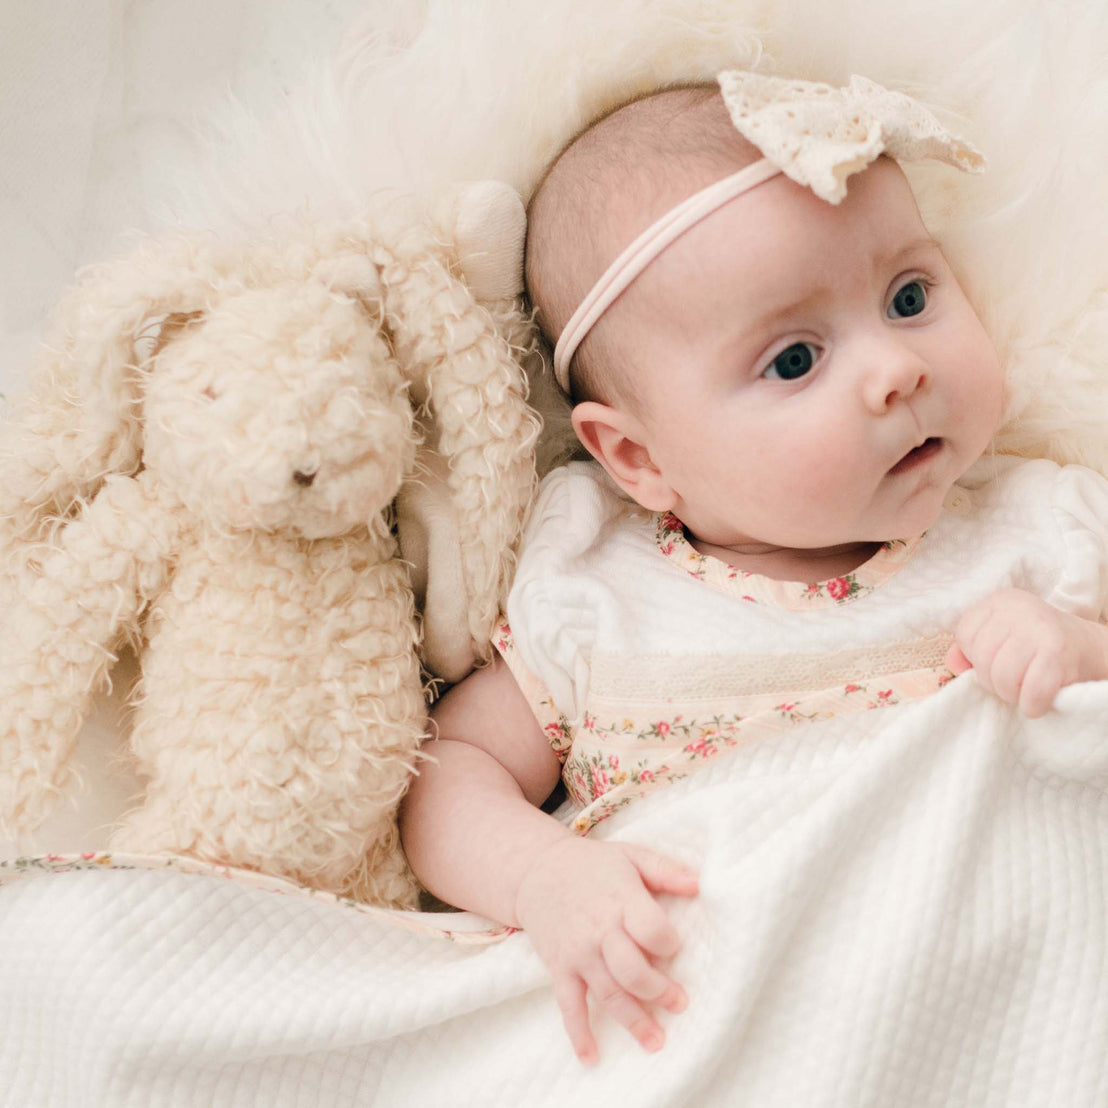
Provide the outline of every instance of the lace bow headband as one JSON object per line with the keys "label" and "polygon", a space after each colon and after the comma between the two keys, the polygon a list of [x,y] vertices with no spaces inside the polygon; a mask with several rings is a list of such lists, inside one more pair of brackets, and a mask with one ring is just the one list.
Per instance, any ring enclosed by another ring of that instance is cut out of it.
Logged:
{"label": "lace bow headband", "polygon": [[899,161],[935,159],[965,171],[980,172],[986,163],[974,147],[949,133],[927,109],[910,97],[887,89],[863,77],[853,75],[848,86],[837,89],[822,83],[777,78],[727,69],[717,79],[735,129],[761,151],[764,158],[690,196],[649,226],[615,259],[580,304],[559,336],[554,353],[554,374],[563,391],[569,393],[569,367],[577,347],[608,308],[667,247],[690,228],[729,201],[782,173],[834,205],[846,195],[846,180],[885,152]]}

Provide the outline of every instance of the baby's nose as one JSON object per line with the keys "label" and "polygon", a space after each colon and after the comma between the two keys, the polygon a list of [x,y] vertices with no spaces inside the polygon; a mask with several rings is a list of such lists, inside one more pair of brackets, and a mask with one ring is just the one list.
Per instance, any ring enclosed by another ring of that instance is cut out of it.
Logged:
{"label": "baby's nose", "polygon": [[927,366],[909,351],[896,352],[890,351],[888,357],[877,364],[867,376],[864,387],[865,399],[868,407],[875,412],[883,413],[899,401],[907,399],[926,387],[929,375]]}
{"label": "baby's nose", "polygon": [[905,399],[919,390],[924,382],[925,376],[921,371],[901,384],[887,389],[882,403],[885,408],[892,406],[898,399]]}

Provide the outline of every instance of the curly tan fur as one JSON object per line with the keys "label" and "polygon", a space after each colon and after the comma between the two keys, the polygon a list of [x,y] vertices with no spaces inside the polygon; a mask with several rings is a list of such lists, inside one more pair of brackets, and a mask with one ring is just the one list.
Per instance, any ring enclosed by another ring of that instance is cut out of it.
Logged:
{"label": "curly tan fur", "polygon": [[391,502],[414,471],[420,409],[449,468],[475,651],[488,642],[532,484],[535,426],[510,347],[455,273],[457,261],[424,229],[358,223],[230,246],[188,235],[144,244],[131,256],[92,270],[59,311],[59,330],[28,394],[11,405],[0,435],[0,461],[9,477],[0,493],[0,569],[8,599],[0,639],[0,827],[17,833],[37,826],[62,788],[80,725],[125,641],[140,644],[142,676],[135,703],[132,749],[147,792],[113,838],[117,849],[180,853],[259,870],[382,904],[411,906],[416,889],[399,848],[394,814],[417,760],[425,719],[412,591],[391,530]]}

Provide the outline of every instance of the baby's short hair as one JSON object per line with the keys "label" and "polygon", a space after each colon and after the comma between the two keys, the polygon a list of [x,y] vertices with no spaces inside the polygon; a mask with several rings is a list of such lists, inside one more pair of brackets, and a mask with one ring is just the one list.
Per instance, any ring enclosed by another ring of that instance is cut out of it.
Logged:
{"label": "baby's short hair", "polygon": [[[526,287],[540,327],[552,345],[583,297],[621,250],[654,220],[692,193],[760,158],[759,152],[736,132],[715,84],[678,86],[626,103],[598,119],[569,143],[549,167],[529,205],[526,256]],[[571,401],[635,402],[634,385],[617,344],[612,342],[601,319],[578,348],[569,368]]]}

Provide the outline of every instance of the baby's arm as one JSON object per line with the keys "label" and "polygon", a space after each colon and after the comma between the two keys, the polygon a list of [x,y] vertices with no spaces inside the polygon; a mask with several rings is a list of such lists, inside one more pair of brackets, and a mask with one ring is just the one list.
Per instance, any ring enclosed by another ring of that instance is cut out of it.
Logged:
{"label": "baby's arm", "polygon": [[400,826],[404,848],[413,869],[426,888],[449,903],[524,929],[553,977],[555,995],[574,1049],[583,1062],[594,1063],[598,1052],[588,1023],[587,991],[648,1049],[659,1049],[665,1036],[646,1005],[681,1011],[685,1005],[684,990],[656,967],[653,960],[674,955],[680,946],[679,936],[653,894],[696,895],[696,876],[645,847],[581,839],[539,808],[559,779],[560,765],[507,666],[497,657],[492,665],[471,675],[443,698],[433,712],[439,737],[423,748],[436,762],[424,763],[401,808]]}
{"label": "baby's arm", "polygon": [[972,667],[982,685],[1009,703],[1017,704],[1026,716],[1035,718],[1047,713],[1061,687],[1078,682],[1108,679],[1108,626],[1061,611],[1031,593],[1016,589],[1001,589],[972,607],[960,620],[955,629],[955,645],[947,655],[947,664],[956,674]]}

